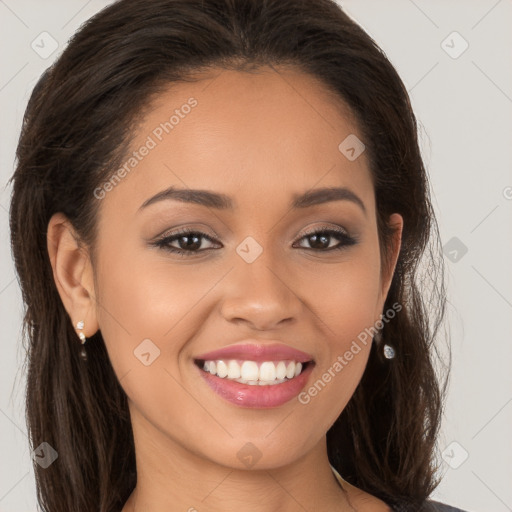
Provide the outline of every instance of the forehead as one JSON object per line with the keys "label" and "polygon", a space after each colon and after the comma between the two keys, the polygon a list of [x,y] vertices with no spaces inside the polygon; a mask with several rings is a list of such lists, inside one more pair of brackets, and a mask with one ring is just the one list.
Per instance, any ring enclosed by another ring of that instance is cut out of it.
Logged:
{"label": "forehead", "polygon": [[315,187],[348,186],[369,202],[373,192],[365,153],[352,162],[340,151],[339,146],[348,136],[362,137],[347,106],[312,76],[290,68],[266,68],[249,72],[218,70],[195,76],[194,81],[175,83],[155,97],[139,125],[129,153],[123,163],[124,170],[106,195],[101,208],[107,210],[112,203],[124,210],[122,215],[135,215],[140,205],[149,197],[173,185],[183,188],[198,188],[218,191],[233,196],[236,207],[256,203],[260,207],[290,200],[291,196]]}

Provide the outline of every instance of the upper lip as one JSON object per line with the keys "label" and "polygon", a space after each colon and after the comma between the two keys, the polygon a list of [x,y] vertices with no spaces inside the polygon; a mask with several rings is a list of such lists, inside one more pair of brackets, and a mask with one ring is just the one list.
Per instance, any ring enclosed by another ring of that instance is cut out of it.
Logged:
{"label": "upper lip", "polygon": [[225,360],[229,359],[248,360],[259,362],[266,361],[292,360],[296,362],[304,363],[314,360],[311,355],[279,342],[266,341],[265,343],[255,340],[244,340],[244,341],[231,345],[206,353],[201,354],[195,357],[195,359],[204,360]]}

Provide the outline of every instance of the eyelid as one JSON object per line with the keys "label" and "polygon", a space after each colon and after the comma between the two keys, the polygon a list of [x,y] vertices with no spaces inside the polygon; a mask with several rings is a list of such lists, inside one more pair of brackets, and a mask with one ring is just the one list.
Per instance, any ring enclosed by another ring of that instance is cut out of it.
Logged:
{"label": "eyelid", "polygon": [[311,234],[313,234],[320,231],[333,231],[338,232],[345,235],[348,237],[352,236],[349,233],[346,229],[339,226],[327,225],[319,225],[321,226],[317,226],[310,228],[309,228],[304,232],[301,234],[299,238],[302,238]]}
{"label": "eyelid", "polygon": [[[195,227],[198,225],[193,225],[186,223],[181,226],[177,226],[176,228],[168,229],[159,235],[155,236],[154,239],[156,241],[171,237],[173,237],[181,234],[196,233],[200,234],[206,238],[210,239],[214,238],[219,239],[220,237],[213,229],[201,224],[199,226],[201,227]],[[205,230],[211,231],[212,234],[206,233]]]}

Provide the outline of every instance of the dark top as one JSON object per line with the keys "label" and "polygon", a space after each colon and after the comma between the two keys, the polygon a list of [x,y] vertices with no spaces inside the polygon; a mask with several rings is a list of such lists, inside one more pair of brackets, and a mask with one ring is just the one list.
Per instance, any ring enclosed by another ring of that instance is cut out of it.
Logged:
{"label": "dark top", "polygon": [[389,507],[395,512],[427,512],[427,508],[429,512],[468,512],[466,511],[437,501],[431,500],[427,500],[427,503],[432,506],[428,507],[422,507],[418,510],[408,510],[403,507]]}

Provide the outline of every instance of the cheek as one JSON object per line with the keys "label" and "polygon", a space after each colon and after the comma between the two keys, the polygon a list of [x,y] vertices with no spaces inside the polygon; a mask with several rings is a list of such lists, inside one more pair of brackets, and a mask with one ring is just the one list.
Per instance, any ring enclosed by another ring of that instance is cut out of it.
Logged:
{"label": "cheek", "polygon": [[107,279],[110,290],[110,296],[109,303],[114,304],[114,308],[124,320],[125,324],[133,336],[153,337],[158,340],[172,335],[173,330],[178,323],[194,306],[210,286],[211,276],[209,280],[201,279],[200,273],[191,271],[187,272],[168,263],[149,263],[133,259],[118,267]]}
{"label": "cheek", "polygon": [[[136,405],[137,411],[169,430],[182,430],[180,416],[175,412],[190,408],[191,399],[180,383],[180,369],[178,364],[180,352],[200,324],[194,307],[211,286],[212,274],[208,277],[192,270],[192,265],[185,274],[183,269],[164,260],[148,263],[148,258],[132,249],[125,257],[119,259],[117,249],[110,253],[116,256],[109,258],[107,249],[99,275],[101,302],[99,314],[102,333],[111,363],[123,389],[132,403]],[[200,420],[204,422],[212,419],[200,409]]]}
{"label": "cheek", "polygon": [[317,275],[315,279],[305,279],[304,284],[310,291],[308,295],[311,307],[320,320],[318,324],[321,328],[326,350],[322,351],[320,359],[315,368],[314,377],[298,398],[299,402],[304,409],[306,422],[327,430],[337,418],[352,396],[365,370],[372,342],[372,332],[370,328],[374,326],[375,306],[378,300],[379,284],[379,263],[372,253],[361,251],[357,257],[338,265],[333,265],[323,276]]}
{"label": "cheek", "polygon": [[150,361],[151,365],[164,362],[172,372],[177,364],[180,352],[201,324],[201,319],[204,315],[204,307],[201,300],[224,272],[214,270],[208,265],[177,264],[176,260],[166,259],[165,253],[157,249],[139,247],[135,244],[125,247],[121,245],[125,236],[112,236],[102,246],[101,260],[97,270],[100,302],[98,309],[98,317],[106,347],[114,369],[119,378]]}
{"label": "cheek", "polygon": [[325,330],[338,350],[343,350],[347,340],[355,339],[360,333],[374,324],[375,320],[375,308],[379,297],[380,277],[379,260],[376,252],[366,248],[361,248],[352,253],[344,260],[334,264],[320,266],[315,270],[310,270],[301,274],[299,282],[303,283],[300,287],[301,296],[308,300],[308,304],[324,326]]}

